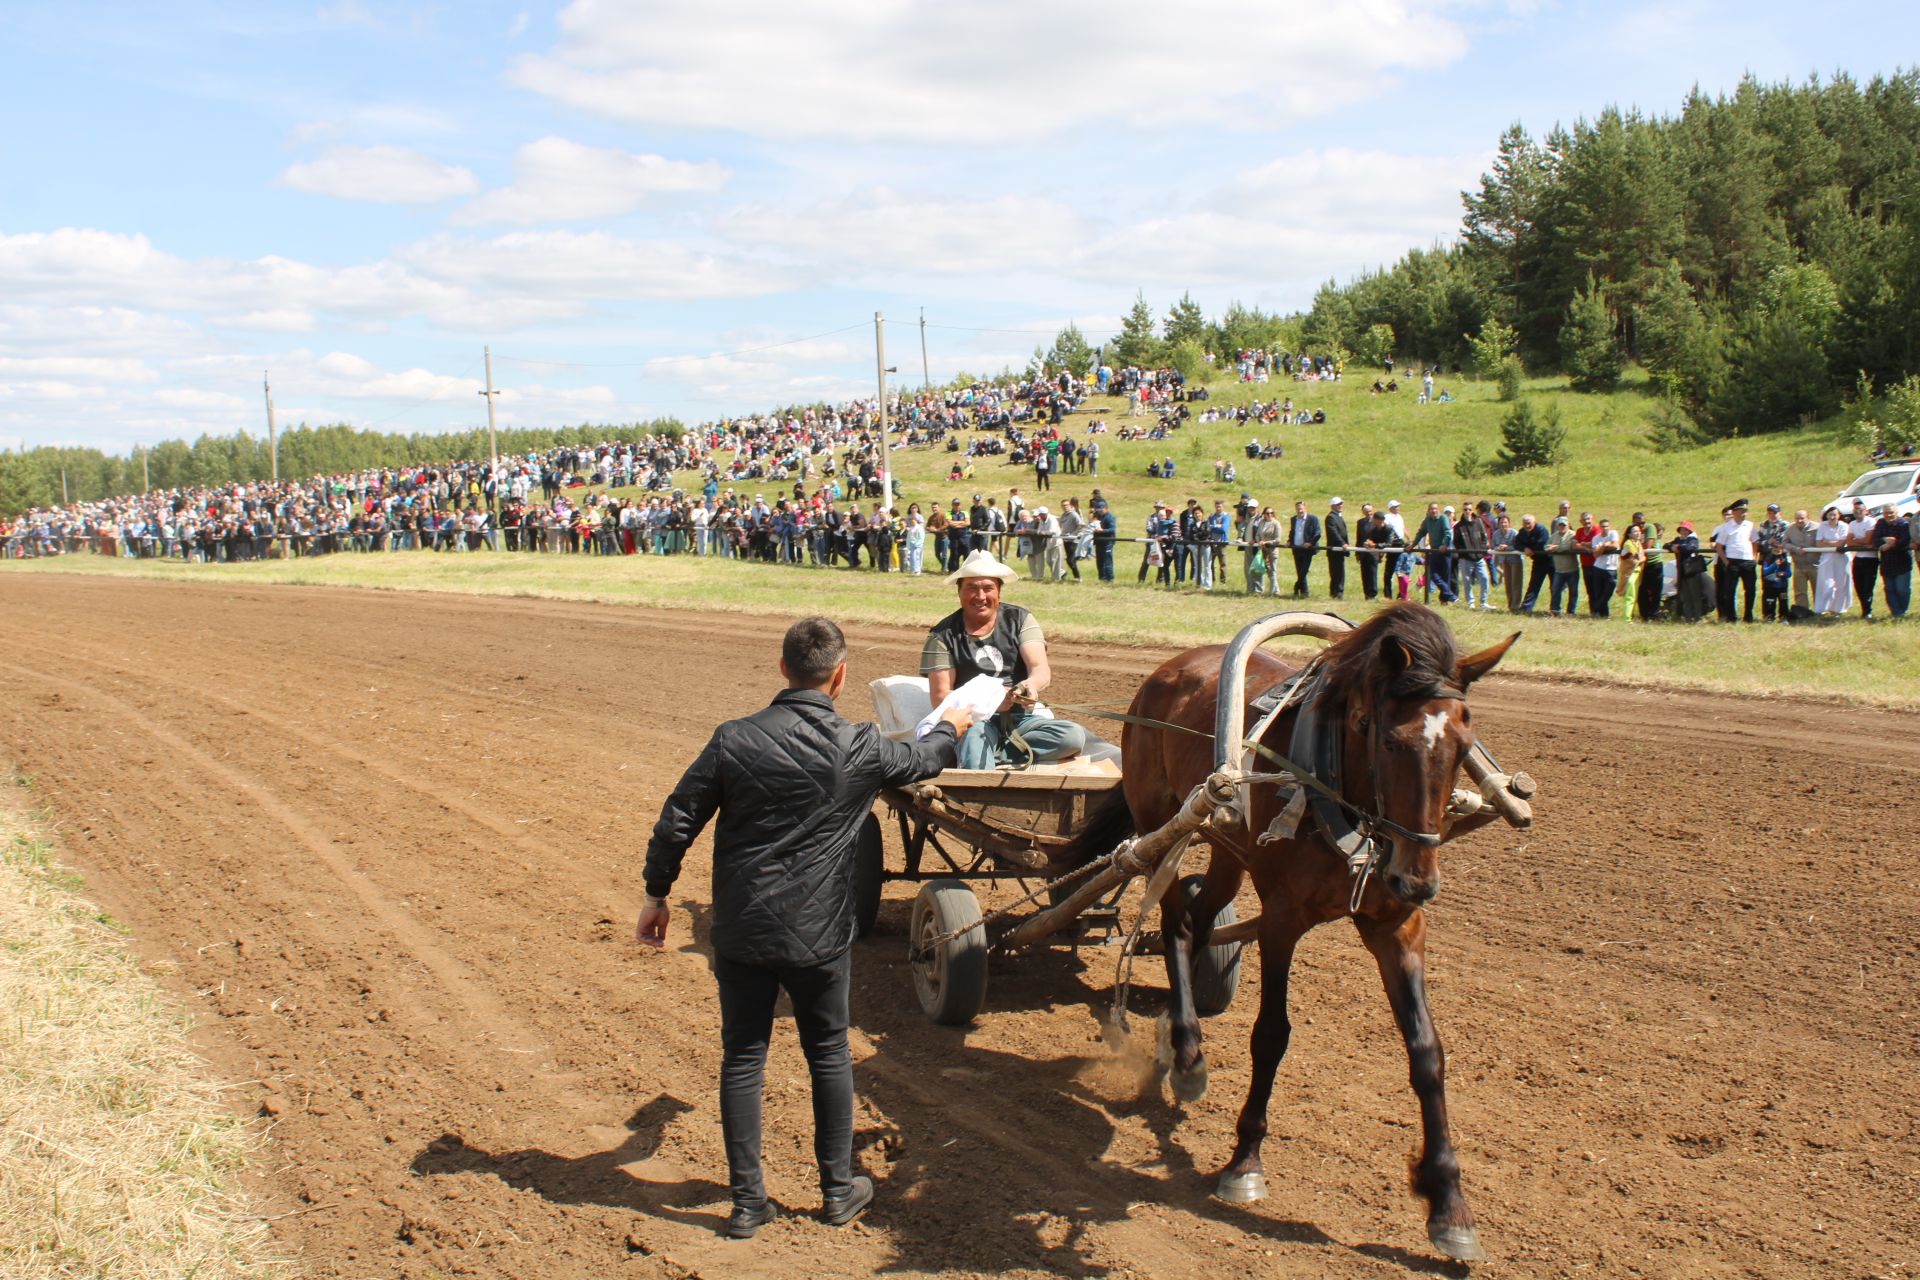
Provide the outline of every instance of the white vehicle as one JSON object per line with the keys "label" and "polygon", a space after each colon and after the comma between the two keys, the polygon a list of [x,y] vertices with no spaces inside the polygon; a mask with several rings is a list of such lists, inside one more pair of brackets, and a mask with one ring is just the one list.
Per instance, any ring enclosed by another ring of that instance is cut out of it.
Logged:
{"label": "white vehicle", "polygon": [[1835,501],[1844,512],[1850,512],[1853,500],[1858,498],[1864,501],[1869,512],[1877,515],[1885,505],[1892,503],[1899,514],[1911,516],[1920,510],[1920,458],[1885,463],[1862,474],[1836,497]]}

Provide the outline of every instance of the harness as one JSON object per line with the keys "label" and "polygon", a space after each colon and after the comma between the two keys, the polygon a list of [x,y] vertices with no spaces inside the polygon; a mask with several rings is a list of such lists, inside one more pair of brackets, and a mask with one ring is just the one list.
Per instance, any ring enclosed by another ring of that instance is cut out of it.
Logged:
{"label": "harness", "polygon": [[[1356,912],[1367,884],[1386,852],[1385,843],[1375,837],[1383,831],[1424,847],[1438,847],[1445,839],[1440,832],[1416,831],[1386,816],[1379,772],[1381,746],[1378,716],[1370,713],[1363,718],[1368,743],[1370,804],[1363,808],[1343,796],[1342,707],[1327,706],[1324,670],[1318,655],[1301,670],[1260,695],[1249,706],[1260,718],[1241,744],[1250,776],[1256,754],[1278,770],[1279,774],[1251,775],[1249,781],[1285,777],[1291,780],[1287,803],[1265,833],[1247,832],[1256,844],[1294,837],[1301,819],[1310,814],[1321,837],[1345,862],[1354,880],[1349,909]],[[1156,719],[1090,706],[1056,705],[1056,709],[1212,739],[1214,734]],[[1298,709],[1286,756],[1275,751],[1261,741],[1280,716],[1292,707]],[[1466,701],[1466,692],[1452,683],[1441,683],[1421,693],[1428,700]]]}

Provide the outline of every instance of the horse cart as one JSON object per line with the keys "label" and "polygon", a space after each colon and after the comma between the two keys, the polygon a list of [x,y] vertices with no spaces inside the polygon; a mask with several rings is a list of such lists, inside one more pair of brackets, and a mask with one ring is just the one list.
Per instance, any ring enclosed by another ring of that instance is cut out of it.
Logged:
{"label": "horse cart", "polygon": [[[1145,834],[1117,831],[1110,847],[1087,850],[1090,826],[1114,811],[1122,783],[1118,749],[1101,742],[1079,760],[1017,769],[947,770],[933,779],[884,791],[858,834],[855,880],[859,932],[871,931],[888,881],[919,884],[908,927],[914,983],[923,1011],[937,1024],[964,1025],[984,1009],[990,958],[1053,944],[1119,946],[1122,959],[1161,949],[1161,938],[1142,924],[1169,891],[1194,898],[1204,877],[1178,878],[1185,851],[1196,838],[1246,820],[1245,789],[1259,782],[1299,788],[1304,799],[1326,784],[1258,742],[1287,703],[1253,709],[1264,718],[1247,734],[1245,682],[1248,657],[1270,639],[1296,634],[1331,640],[1353,628],[1333,615],[1289,611],[1250,622],[1227,648],[1221,664],[1214,771],[1167,822]],[[1242,948],[1256,933],[1258,919],[1239,922],[1230,901],[1215,916],[1208,945],[1192,958],[1193,999],[1198,1013],[1216,1014],[1229,1006],[1238,984]],[[1456,791],[1448,813],[1477,825],[1498,815],[1519,828],[1529,824],[1532,784],[1525,774],[1507,775],[1477,743],[1465,767],[1479,789]],[[883,731],[905,737],[928,707],[924,683],[898,677],[873,683],[875,706]],[[984,913],[974,887],[1011,883],[1023,890],[1017,900]],[[1122,917],[1129,888],[1138,876],[1148,880],[1130,926]],[[902,853],[899,865],[888,865],[882,822],[894,824]],[[1354,863],[1357,880],[1366,872],[1351,840],[1336,847]],[[1372,848],[1364,832],[1357,845]]]}

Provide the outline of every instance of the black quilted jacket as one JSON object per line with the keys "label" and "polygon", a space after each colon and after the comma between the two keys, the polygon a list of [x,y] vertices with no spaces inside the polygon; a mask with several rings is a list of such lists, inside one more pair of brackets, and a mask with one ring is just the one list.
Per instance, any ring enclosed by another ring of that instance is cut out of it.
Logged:
{"label": "black quilted jacket", "polygon": [[788,691],[752,716],[723,723],[669,796],[651,835],[643,874],[648,893],[664,898],[677,878],[686,849],[715,814],[712,939],[715,952],[735,962],[773,967],[813,966],[838,957],[850,947],[855,933],[852,886],[853,848],[860,825],[881,788],[929,778],[955,762],[956,742],[952,728],[942,722],[919,743],[896,743],[880,735],[874,724],[853,724],[839,717],[830,698],[816,690]]}

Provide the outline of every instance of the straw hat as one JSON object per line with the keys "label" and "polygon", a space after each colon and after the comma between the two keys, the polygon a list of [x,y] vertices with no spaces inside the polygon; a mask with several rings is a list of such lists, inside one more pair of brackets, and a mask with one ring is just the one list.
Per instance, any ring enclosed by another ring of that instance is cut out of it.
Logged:
{"label": "straw hat", "polygon": [[972,578],[996,578],[1005,583],[1018,579],[1017,573],[986,550],[974,550],[969,553],[959,568],[945,577],[945,585],[953,586]]}

